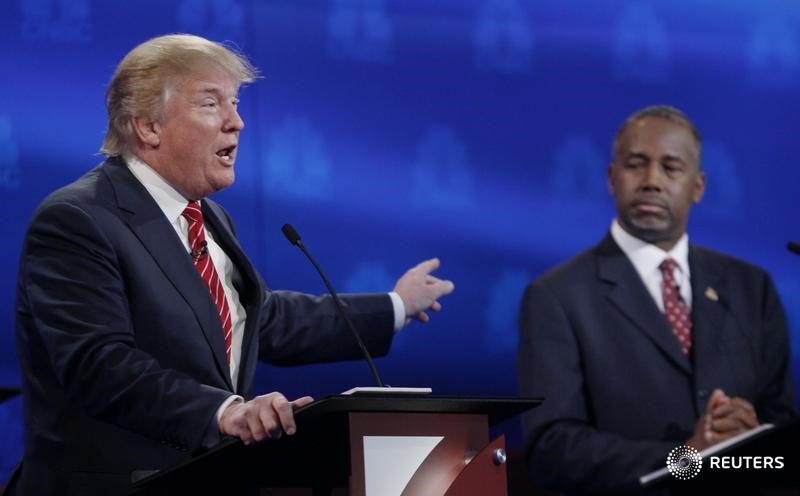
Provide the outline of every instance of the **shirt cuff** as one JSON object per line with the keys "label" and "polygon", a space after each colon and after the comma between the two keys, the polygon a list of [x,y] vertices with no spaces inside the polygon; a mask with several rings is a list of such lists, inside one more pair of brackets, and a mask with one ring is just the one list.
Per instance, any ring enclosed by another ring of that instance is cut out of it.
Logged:
{"label": "shirt cuff", "polygon": [[401,297],[395,292],[393,291],[388,293],[391,299],[393,307],[394,313],[394,327],[395,333],[399,331],[410,321],[406,317],[406,312],[404,304]]}
{"label": "shirt cuff", "polygon": [[243,402],[244,398],[238,395],[230,395],[218,408],[215,418],[216,422],[210,422],[208,426],[201,445],[205,448],[209,448],[219,443],[221,437],[221,433],[219,424],[222,414],[227,407],[234,402]]}
{"label": "shirt cuff", "polygon": [[222,403],[218,409],[216,414],[217,424],[219,430],[219,424],[221,420],[222,415],[225,409],[230,405],[235,402],[244,402],[244,397],[237,395],[231,395]]}

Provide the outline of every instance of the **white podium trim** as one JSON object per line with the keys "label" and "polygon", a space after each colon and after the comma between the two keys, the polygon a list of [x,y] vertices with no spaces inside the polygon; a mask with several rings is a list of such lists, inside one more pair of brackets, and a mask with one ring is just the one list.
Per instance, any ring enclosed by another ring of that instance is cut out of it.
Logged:
{"label": "white podium trim", "polygon": [[363,436],[366,496],[400,496],[411,479],[425,459],[444,438],[443,436]]}

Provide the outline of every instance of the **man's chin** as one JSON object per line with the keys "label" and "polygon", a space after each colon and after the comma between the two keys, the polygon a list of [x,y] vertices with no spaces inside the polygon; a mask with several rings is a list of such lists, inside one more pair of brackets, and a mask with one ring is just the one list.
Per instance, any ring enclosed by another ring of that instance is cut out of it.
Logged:
{"label": "man's chin", "polygon": [[218,192],[232,186],[235,181],[235,175],[232,169],[227,173],[216,178],[212,185],[214,192]]}
{"label": "man's chin", "polygon": [[669,225],[662,221],[658,221],[654,219],[639,220],[637,219],[623,227],[633,236],[649,243],[656,243],[670,238],[670,234]]}

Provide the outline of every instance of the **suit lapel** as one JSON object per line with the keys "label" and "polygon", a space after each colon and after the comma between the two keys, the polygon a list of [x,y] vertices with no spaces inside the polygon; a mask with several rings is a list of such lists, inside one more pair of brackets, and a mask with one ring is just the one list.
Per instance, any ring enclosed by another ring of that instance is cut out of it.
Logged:
{"label": "suit lapel", "polygon": [[207,225],[214,233],[214,238],[228,256],[241,277],[242,285],[237,289],[247,316],[242,337],[242,349],[239,367],[239,382],[236,389],[240,394],[246,394],[252,386],[253,374],[245,371],[255,368],[255,360],[257,356],[258,345],[252,342],[257,335],[257,326],[261,318],[261,310],[266,289],[252,264],[245,254],[233,231],[231,222],[224,210],[217,203],[203,200],[203,216]]}
{"label": "suit lapel", "polygon": [[114,188],[118,206],[123,212],[122,217],[163,272],[194,312],[205,339],[212,350],[217,368],[228,386],[233,390],[226,358],[224,340],[218,313],[210,297],[208,289],[200,277],[176,232],[156,203],[144,187],[133,175],[121,159],[110,159],[103,168]]}
{"label": "suit lapel", "polygon": [[692,295],[693,348],[696,366],[698,370],[702,368],[704,357],[712,357],[719,354],[720,336],[725,336],[727,321],[727,313],[721,299],[725,297],[723,271],[716,266],[701,250],[692,246],[689,252],[689,262],[691,273]]}
{"label": "suit lapel", "polygon": [[623,314],[662,351],[666,357],[687,374],[692,374],[692,368],[688,358],[683,354],[677,341],[663,314],[659,310],[632,263],[608,234],[596,249],[598,272],[598,278],[611,285],[606,296],[612,304]]}
{"label": "suit lapel", "polygon": [[[240,271],[245,283],[250,286],[255,285],[257,280],[257,276],[252,265],[239,244],[234,234],[229,226],[229,221],[223,220],[224,216],[219,206],[210,201],[202,200],[202,208],[204,220],[208,228],[214,233],[215,239],[225,252],[231,259],[236,269]],[[255,302],[255,295],[252,294],[252,287],[249,291],[240,291],[240,294],[245,297],[244,306],[247,306]]]}
{"label": "suit lapel", "polygon": [[216,242],[220,245],[242,277],[242,287],[237,288],[246,313],[246,318],[242,340],[242,351],[240,355],[239,376],[237,391],[241,393],[249,390],[250,385],[248,381],[252,374],[242,373],[248,365],[248,355],[245,351],[256,348],[249,343],[255,334],[256,325],[260,318],[260,303],[264,291],[259,283],[259,279],[252,265],[239,244],[235,234],[231,231],[230,220],[226,221],[226,216],[220,207],[213,202],[203,200],[202,205],[203,214],[207,228],[212,230]]}

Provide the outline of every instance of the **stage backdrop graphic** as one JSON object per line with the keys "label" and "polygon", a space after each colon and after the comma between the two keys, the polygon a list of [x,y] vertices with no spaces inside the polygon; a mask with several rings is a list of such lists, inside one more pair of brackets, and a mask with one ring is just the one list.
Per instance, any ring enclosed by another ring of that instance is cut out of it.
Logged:
{"label": "stage backdrop graphic", "polygon": [[[761,264],[773,274],[791,321],[794,375],[800,378],[800,259],[785,252],[786,240],[800,238],[798,218],[800,85],[800,5],[794,2],[729,0],[577,1],[545,0],[161,0],[5,0],[0,21],[0,61],[5,73],[0,82],[0,274],[0,384],[19,385],[13,328],[16,273],[21,242],[34,207],[52,190],[71,181],[101,161],[97,152],[106,127],[103,92],[117,62],[133,45],[166,32],[188,32],[235,44],[261,69],[263,78],[241,92],[241,112],[246,123],[237,164],[237,184],[214,197],[230,209],[245,248],[271,287],[318,293],[325,289],[303,256],[281,237],[281,224],[292,222],[340,291],[389,290],[403,270],[425,257],[438,256],[443,261],[439,275],[455,280],[456,290],[429,325],[411,324],[399,334],[390,357],[377,361],[386,382],[398,386],[431,386],[437,394],[516,395],[515,360],[517,310],[522,289],[533,278],[600,240],[614,215],[604,176],[616,127],[632,110],[658,102],[682,107],[697,123],[705,140],[706,196],[691,216],[690,239]],[[357,362],[299,368],[260,367],[255,391],[320,396],[371,383],[366,364]],[[22,454],[21,400],[0,404],[0,482]],[[512,444],[519,443],[519,430],[512,424]]]}

